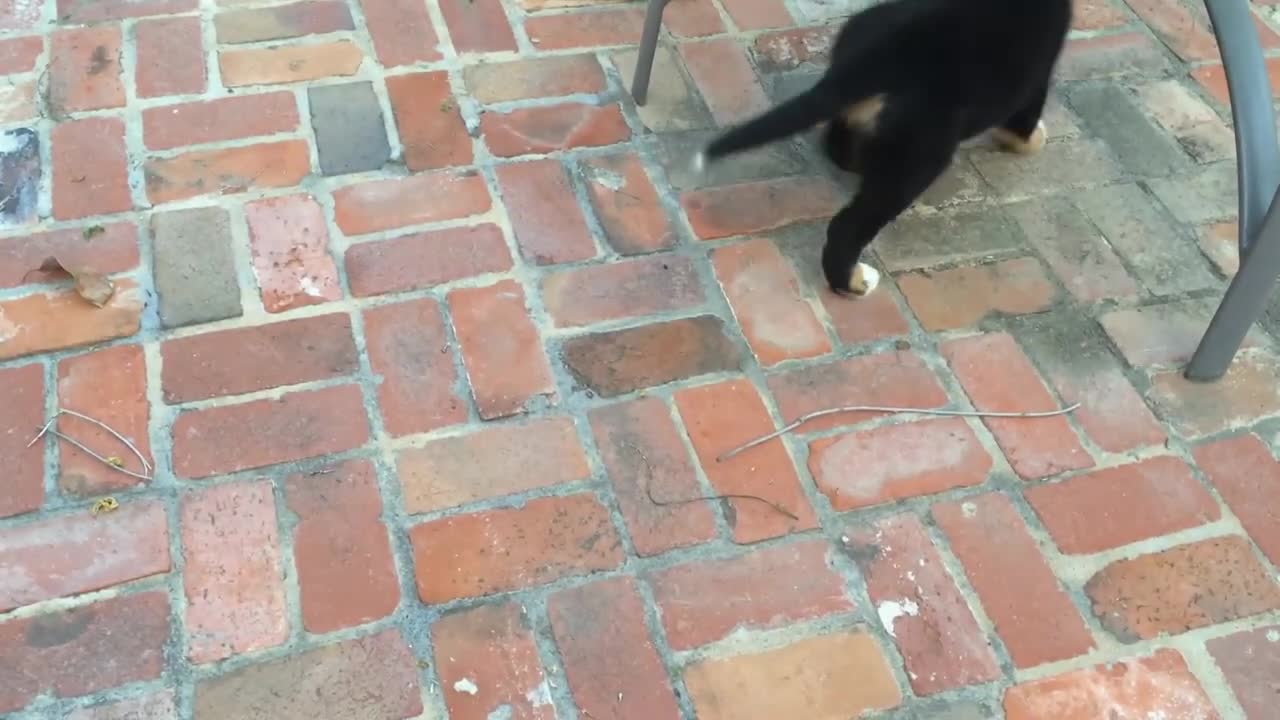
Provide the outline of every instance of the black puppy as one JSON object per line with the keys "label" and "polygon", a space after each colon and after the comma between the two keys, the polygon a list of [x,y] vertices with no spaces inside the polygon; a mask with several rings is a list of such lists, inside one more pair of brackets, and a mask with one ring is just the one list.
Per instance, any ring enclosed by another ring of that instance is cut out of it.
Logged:
{"label": "black puppy", "polygon": [[880,273],[858,261],[865,247],[945,171],[960,143],[990,129],[998,143],[1018,153],[1036,153],[1046,141],[1041,118],[1053,71],[1072,21],[1072,0],[889,0],[849,17],[837,36],[828,69],[814,87],[758,117],[723,133],[709,144],[697,160],[699,164],[795,134],[826,120],[825,153],[838,167],[863,176],[857,195],[830,222],[822,260],[825,277],[833,292],[863,295],[875,288]]}

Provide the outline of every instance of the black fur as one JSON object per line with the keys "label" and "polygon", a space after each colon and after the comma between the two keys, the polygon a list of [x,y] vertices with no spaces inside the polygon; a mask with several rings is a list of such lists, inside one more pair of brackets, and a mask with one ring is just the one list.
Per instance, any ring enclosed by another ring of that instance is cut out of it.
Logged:
{"label": "black fur", "polygon": [[[993,128],[1032,151],[1042,140],[1037,131],[1055,64],[1063,48],[1072,17],[1071,0],[889,0],[850,17],[835,39],[829,68],[813,88],[718,137],[703,151],[708,161],[796,134],[827,120],[824,151],[839,168],[863,175],[859,192],[830,222],[822,262],[827,283],[835,292],[861,291],[850,287],[851,272],[866,246],[947,168],[959,143]],[[849,118],[851,108],[861,108],[860,116]]]}

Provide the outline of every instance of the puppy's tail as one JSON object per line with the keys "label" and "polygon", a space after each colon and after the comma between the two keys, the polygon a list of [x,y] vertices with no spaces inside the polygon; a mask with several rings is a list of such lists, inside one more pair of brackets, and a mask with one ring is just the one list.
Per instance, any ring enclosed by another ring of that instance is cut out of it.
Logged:
{"label": "puppy's tail", "polygon": [[802,132],[832,116],[838,109],[825,88],[820,84],[776,106],[770,110],[742,124],[730,129],[716,138],[703,149],[699,160],[706,162],[749,149]]}

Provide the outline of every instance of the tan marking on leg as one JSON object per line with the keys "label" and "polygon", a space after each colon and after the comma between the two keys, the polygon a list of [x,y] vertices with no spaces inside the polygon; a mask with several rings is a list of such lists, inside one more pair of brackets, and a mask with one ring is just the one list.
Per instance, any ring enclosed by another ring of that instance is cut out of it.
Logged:
{"label": "tan marking on leg", "polygon": [[1043,121],[1039,121],[1029,138],[1023,138],[1005,128],[994,128],[992,132],[993,138],[997,144],[1009,151],[1019,154],[1027,155],[1036,153],[1043,148],[1047,138],[1047,132]]}
{"label": "tan marking on leg", "polygon": [[854,267],[851,274],[849,285],[850,290],[854,295],[864,296],[872,292],[878,286],[880,279],[879,271],[867,264],[859,262]]}
{"label": "tan marking on leg", "polygon": [[878,94],[847,106],[842,113],[843,120],[850,128],[859,129],[865,132],[870,132],[874,130],[879,116],[885,107],[886,98],[884,94]]}

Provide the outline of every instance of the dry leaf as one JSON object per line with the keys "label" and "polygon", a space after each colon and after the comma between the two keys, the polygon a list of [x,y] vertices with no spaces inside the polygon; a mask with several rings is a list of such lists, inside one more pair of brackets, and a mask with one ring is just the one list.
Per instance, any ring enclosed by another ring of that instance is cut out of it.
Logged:
{"label": "dry leaf", "polygon": [[115,286],[112,280],[102,274],[86,270],[69,268],[55,257],[51,256],[46,258],[34,272],[66,274],[75,280],[75,290],[82,298],[98,307],[103,307],[114,296]]}
{"label": "dry leaf", "polygon": [[105,232],[105,228],[100,225],[93,225],[84,229],[81,236],[85,239],[90,239]]}
{"label": "dry leaf", "polygon": [[119,508],[119,502],[113,497],[108,496],[97,500],[91,507],[91,512],[95,515],[106,512],[111,512]]}
{"label": "dry leaf", "polygon": [[121,457],[115,456],[111,456],[106,458],[106,462],[113,467],[120,468],[124,468],[124,462]]}

